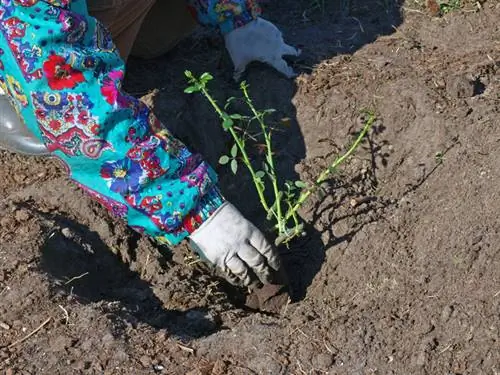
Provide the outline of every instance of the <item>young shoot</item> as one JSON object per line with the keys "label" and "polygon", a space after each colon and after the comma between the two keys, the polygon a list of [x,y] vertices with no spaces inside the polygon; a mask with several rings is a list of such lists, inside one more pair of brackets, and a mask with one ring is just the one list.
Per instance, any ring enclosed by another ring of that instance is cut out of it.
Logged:
{"label": "young shoot", "polygon": [[[235,142],[228,155],[221,156],[218,162],[222,165],[229,165],[233,174],[238,174],[240,162],[249,171],[261,204],[276,235],[275,245],[286,244],[295,237],[302,235],[304,226],[299,217],[298,211],[311,195],[318,193],[323,193],[321,186],[358,148],[367,134],[375,120],[375,114],[367,112],[368,118],[364,126],[349,149],[342,155],[336,158],[317,178],[311,185],[301,181],[287,181],[281,184],[277,173],[272,140],[272,129],[266,122],[266,116],[273,112],[273,110],[257,110],[248,92],[248,86],[244,81],[239,85],[243,95],[241,99],[246,105],[250,112],[249,116],[227,112],[235,98],[229,98],[222,109],[207,89],[207,85],[214,78],[208,73],[203,73],[200,77],[196,77],[188,70],[185,74],[190,85],[184,91],[189,94],[200,93],[206,98],[220,118],[223,129],[229,133]],[[261,146],[264,156],[261,168],[256,166],[257,162],[250,158],[247,151],[247,145],[249,140],[262,142]],[[259,134],[250,134],[247,130],[251,123],[257,123]],[[272,198],[266,197],[264,193],[267,186],[271,186]]]}

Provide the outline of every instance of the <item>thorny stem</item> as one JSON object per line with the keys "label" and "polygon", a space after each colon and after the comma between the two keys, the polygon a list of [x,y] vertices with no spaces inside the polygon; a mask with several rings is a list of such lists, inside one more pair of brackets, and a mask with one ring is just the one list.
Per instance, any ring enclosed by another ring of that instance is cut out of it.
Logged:
{"label": "thorny stem", "polygon": [[276,212],[275,216],[277,220],[279,233],[281,234],[285,232],[286,221],[283,220],[283,216],[281,204],[281,196],[278,184],[273,156],[271,134],[263,120],[263,114],[258,112],[253,104],[252,100],[248,94],[248,86],[242,83],[241,87],[247,104],[250,109],[259,123],[266,143],[266,152],[267,154],[266,159],[269,166],[269,171],[268,175],[272,183],[275,198]]}
{"label": "thorny stem", "polygon": [[371,127],[376,118],[374,114],[369,113],[369,118],[366,123],[362,130],[354,142],[346,153],[339,157],[326,169],[322,172],[315,182],[313,186],[302,192],[294,206],[289,210],[285,216],[285,221],[287,221],[296,214],[297,211],[302,205],[320,186],[338,166],[344,162],[348,158],[349,158],[358,147]]}
{"label": "thorny stem", "polygon": [[[270,213],[270,209],[264,196],[264,191],[261,183],[254,170],[247,153],[243,142],[238,136],[234,129],[231,126],[228,130],[234,139],[241,153],[243,160],[249,171],[251,175],[253,180],[261,203],[266,212],[266,213]],[[218,105],[212,97],[206,88],[204,84],[200,84],[200,89],[203,94],[207,99],[213,107],[221,119],[225,120],[228,116]],[[198,79],[196,83],[200,83]]]}
{"label": "thorny stem", "polygon": [[[272,183],[275,197],[275,202],[270,208],[264,195],[265,186],[261,178],[257,176],[245,149],[245,140],[239,136],[232,124],[227,129],[235,141],[240,152],[244,163],[251,175],[261,203],[269,218],[273,217],[277,220],[274,227],[278,232],[278,236],[274,243],[277,245],[287,243],[293,238],[301,234],[304,226],[300,224],[297,212],[310,196],[318,190],[321,186],[336,169],[340,165],[348,159],[359,146],[370,129],[376,118],[373,113],[367,112],[369,117],[362,130],[357,137],[346,153],[335,159],[333,163],[321,173],[312,186],[307,187],[302,190],[297,200],[293,204],[291,196],[284,200],[288,207],[285,215],[283,214],[282,207],[282,193],[279,189],[272,149],[272,135],[267,126],[264,120],[265,112],[259,112],[255,107],[248,93],[248,86],[245,84],[240,85],[245,98],[246,103],[259,123],[265,140],[266,148],[266,158],[267,164],[266,173]],[[185,72],[190,81],[195,84],[194,91],[201,91],[210,103],[221,119],[223,121],[232,120],[231,116],[221,109],[209,92],[206,87],[206,82],[213,78],[203,79],[197,79],[189,72]],[[294,226],[291,228],[287,228],[287,224],[292,218]]]}

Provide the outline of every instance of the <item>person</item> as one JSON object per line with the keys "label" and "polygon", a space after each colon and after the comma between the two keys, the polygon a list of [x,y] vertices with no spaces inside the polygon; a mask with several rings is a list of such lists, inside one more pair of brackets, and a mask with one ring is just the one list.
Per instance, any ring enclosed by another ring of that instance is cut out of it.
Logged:
{"label": "person", "polygon": [[190,151],[160,122],[146,105],[122,90],[126,61],[130,54],[146,58],[160,56],[172,48],[195,28],[195,19],[202,25],[213,27],[223,34],[227,50],[234,63],[236,79],[245,69],[247,64],[254,60],[266,62],[290,78],[295,73],[282,58],[285,54],[297,54],[301,52],[284,43],[281,33],[274,25],[260,17],[260,10],[255,0],[177,0],[165,1],[145,0],[0,0],[0,89],[6,94],[0,97],[0,147],[31,155],[51,154],[61,160],[71,178],[94,199],[106,207],[113,215],[126,220],[130,227],[172,247],[186,238],[201,257],[212,263],[226,273],[231,281],[239,281],[248,286],[257,282],[270,283],[280,268],[280,257],[261,232],[224,198],[219,189],[215,172],[199,155]]}

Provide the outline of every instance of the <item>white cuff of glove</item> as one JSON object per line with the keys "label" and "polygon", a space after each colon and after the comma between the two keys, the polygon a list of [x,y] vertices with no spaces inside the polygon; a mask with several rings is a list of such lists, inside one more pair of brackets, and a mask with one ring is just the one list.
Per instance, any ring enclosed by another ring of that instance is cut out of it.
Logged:
{"label": "white cuff of glove", "polygon": [[245,286],[249,286],[254,282],[256,277],[266,284],[272,282],[272,274],[280,269],[280,261],[277,252],[269,243],[261,232],[250,222],[229,202],[225,202],[207,221],[190,236],[192,245],[199,254],[218,267],[234,281],[235,277],[241,280]]}

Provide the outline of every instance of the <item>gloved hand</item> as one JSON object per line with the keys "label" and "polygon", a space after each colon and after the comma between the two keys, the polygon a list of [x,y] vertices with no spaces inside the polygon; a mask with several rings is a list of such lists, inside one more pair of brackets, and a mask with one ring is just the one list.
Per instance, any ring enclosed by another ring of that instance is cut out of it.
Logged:
{"label": "gloved hand", "polygon": [[201,256],[221,269],[233,283],[239,278],[245,286],[249,286],[256,282],[256,277],[265,284],[273,282],[274,275],[278,273],[280,266],[280,260],[276,251],[267,241],[259,230],[251,223],[231,204],[226,202],[204,223],[190,237],[191,245]]}
{"label": "gloved hand", "polygon": [[296,74],[283,58],[284,55],[299,56],[301,51],[285,43],[283,39],[281,31],[272,23],[261,18],[257,18],[249,23],[228,33],[224,36],[226,47],[234,64],[235,69],[234,76],[234,80],[239,80],[247,65],[253,61],[258,61],[266,63],[272,66],[277,70],[289,78],[293,78]]}

